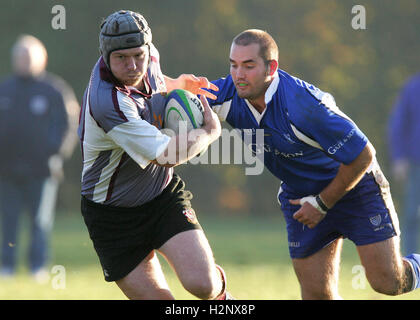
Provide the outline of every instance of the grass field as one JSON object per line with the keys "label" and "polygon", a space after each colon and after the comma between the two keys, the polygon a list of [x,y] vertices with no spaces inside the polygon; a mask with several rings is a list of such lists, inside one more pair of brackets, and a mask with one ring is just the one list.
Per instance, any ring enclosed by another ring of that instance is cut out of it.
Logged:
{"label": "grass field", "polygon": [[[218,263],[223,266],[228,276],[229,290],[237,299],[267,300],[300,299],[299,287],[289,259],[283,217],[259,218],[223,218],[219,216],[214,218],[202,217],[200,221],[208,237]],[[21,244],[19,251],[20,265],[17,276],[11,279],[0,279],[0,300],[24,300],[28,299],[67,300],[82,299],[93,300],[114,299],[126,299],[115,284],[105,282],[95,253],[80,215],[76,213],[59,216],[55,224],[52,241],[52,259],[50,267],[51,280],[44,284],[39,284],[30,277],[24,264],[27,245],[27,234],[22,230],[20,240]],[[340,277],[340,293],[344,299],[413,299],[420,300],[420,292],[411,293],[398,297],[390,297],[376,293],[370,288],[364,277],[355,279],[361,273],[352,273],[354,266],[360,265],[355,248],[347,239],[344,244]],[[173,272],[162,258],[161,260],[170,286],[177,299],[196,299],[182,288]],[[365,288],[353,288],[352,283],[356,280],[359,285],[365,283]],[[28,229],[23,225],[21,230]]]}

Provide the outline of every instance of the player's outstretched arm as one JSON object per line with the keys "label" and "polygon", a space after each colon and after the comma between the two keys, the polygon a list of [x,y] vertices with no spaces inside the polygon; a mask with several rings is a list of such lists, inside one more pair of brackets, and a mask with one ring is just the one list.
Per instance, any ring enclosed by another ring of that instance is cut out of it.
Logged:
{"label": "player's outstretched arm", "polygon": [[176,135],[171,138],[165,151],[154,160],[152,162],[158,165],[168,167],[172,167],[186,162],[197,155],[204,150],[221,135],[221,125],[217,115],[215,113],[210,107],[207,100],[203,95],[200,98],[204,108],[204,119],[203,126],[200,128],[194,129],[185,134]]}
{"label": "player's outstretched arm", "polygon": [[212,83],[205,77],[198,77],[192,74],[182,74],[178,78],[174,79],[167,76],[164,76],[166,86],[168,92],[177,89],[182,89],[187,90],[191,92],[196,95],[203,95],[208,98],[215,100],[217,97],[213,94],[204,89],[210,89],[218,92],[218,87]]}
{"label": "player's outstretched arm", "polygon": [[[342,163],[336,176],[324,190],[318,195],[320,199],[312,196],[300,199],[289,200],[291,204],[303,206],[292,217],[310,228],[314,228],[325,216],[327,210],[332,207],[348,192],[356,186],[363,176],[372,162],[374,157],[375,151],[372,145],[369,142],[356,159],[346,166]],[[322,206],[327,208],[319,208],[317,201],[323,201]]]}
{"label": "player's outstretched arm", "polygon": [[341,164],[338,172],[336,176],[324,190],[319,194],[329,209],[336,204],[342,197],[359,183],[373,160],[375,153],[374,148],[369,141],[357,158],[347,165]]}

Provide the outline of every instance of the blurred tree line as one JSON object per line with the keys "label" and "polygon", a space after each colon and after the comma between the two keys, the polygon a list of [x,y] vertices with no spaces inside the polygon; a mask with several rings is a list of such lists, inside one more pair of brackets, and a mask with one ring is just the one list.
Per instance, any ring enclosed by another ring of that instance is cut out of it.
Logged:
{"label": "blurred tree line", "polygon": [[[313,0],[290,1],[282,0],[190,0],[84,1],[80,0],[54,1],[4,0],[0,7],[1,57],[0,78],[10,74],[10,47],[21,33],[31,34],[42,40],[47,48],[49,56],[48,70],[61,76],[73,87],[80,102],[92,68],[98,57],[98,33],[101,20],[116,10],[127,9],[143,13],[152,28],[154,45],[160,50],[162,71],[168,76],[175,77],[182,73],[191,73],[215,79],[229,73],[228,55],[232,38],[241,31],[250,28],[258,28],[268,31],[277,42],[280,50],[280,67],[291,74],[299,77],[334,95],[339,107],[352,118],[367,135],[377,149],[377,156],[386,174],[388,173],[388,152],[386,136],[388,117],[397,94],[406,79],[420,69],[420,40],[418,35],[420,16],[420,1],[412,0],[395,1],[389,0],[363,1]],[[182,165],[175,170],[184,178],[195,195],[193,204],[197,211],[209,214],[223,213],[264,215],[279,212],[276,196],[279,182],[267,171],[257,176],[246,176],[244,165]],[[58,208],[63,211],[79,211],[81,160],[79,147],[65,166],[66,178],[60,189]],[[52,8],[56,4],[63,5],[66,11],[66,30],[54,30],[51,23],[53,17]],[[356,5],[363,5],[366,10],[366,29],[353,30],[351,23],[354,16],[351,9]],[[398,193],[399,185],[392,188]]]}

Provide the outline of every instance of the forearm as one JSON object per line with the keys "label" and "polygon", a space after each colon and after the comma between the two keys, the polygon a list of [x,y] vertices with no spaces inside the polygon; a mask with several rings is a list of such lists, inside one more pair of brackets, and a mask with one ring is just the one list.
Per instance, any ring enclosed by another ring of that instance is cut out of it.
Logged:
{"label": "forearm", "polygon": [[168,167],[172,167],[186,162],[197,155],[205,149],[218,137],[217,130],[213,130],[209,128],[204,127],[197,129],[191,130],[188,134],[178,135],[171,138],[165,151],[159,156],[158,156],[154,162],[159,165]]}
{"label": "forearm", "polygon": [[164,76],[165,83],[167,90],[167,92],[171,92],[173,90],[178,89],[182,89],[182,88],[178,80],[176,79],[171,78],[165,75]]}
{"label": "forearm", "polygon": [[211,109],[205,96],[201,96],[200,99],[204,109],[203,117],[204,125],[200,128],[194,129],[186,133],[172,137],[169,142],[164,152],[155,159],[152,162],[158,165],[168,167],[172,167],[186,162],[203,151],[214,141],[221,135],[221,126],[216,114]]}
{"label": "forearm", "polygon": [[170,92],[176,89],[182,89],[187,90],[191,92],[196,95],[203,95],[208,98],[215,100],[217,96],[205,89],[210,89],[218,92],[218,87],[212,83],[205,77],[197,77],[191,74],[182,74],[175,79],[169,77],[165,75],[164,76],[167,92]]}
{"label": "forearm", "polygon": [[68,98],[66,98],[66,102],[65,106],[67,111],[68,117],[68,128],[63,140],[63,142],[60,148],[59,153],[64,159],[68,159],[72,154],[79,141],[77,134],[78,122],[80,107],[76,99],[72,95]]}
{"label": "forearm", "polygon": [[374,154],[374,150],[372,146],[368,142],[368,144],[354,161],[348,165],[341,165],[336,176],[324,190],[319,194],[322,200],[328,208],[332,208],[344,195],[355,187],[360,181],[373,160]]}

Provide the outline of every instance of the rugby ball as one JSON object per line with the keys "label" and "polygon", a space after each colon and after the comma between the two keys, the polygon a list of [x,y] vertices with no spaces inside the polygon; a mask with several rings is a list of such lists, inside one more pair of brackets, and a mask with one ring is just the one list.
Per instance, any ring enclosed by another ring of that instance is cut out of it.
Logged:
{"label": "rugby ball", "polygon": [[172,130],[177,134],[183,131],[189,132],[190,130],[200,128],[203,124],[203,116],[204,108],[199,98],[188,90],[177,89],[170,92],[166,97],[164,119],[163,124],[163,128]]}

